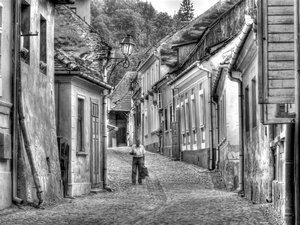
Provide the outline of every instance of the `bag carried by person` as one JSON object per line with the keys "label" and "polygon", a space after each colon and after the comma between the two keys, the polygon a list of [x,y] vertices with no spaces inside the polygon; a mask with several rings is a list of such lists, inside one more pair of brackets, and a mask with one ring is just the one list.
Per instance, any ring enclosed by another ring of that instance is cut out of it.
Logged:
{"label": "bag carried by person", "polygon": [[144,179],[148,176],[149,176],[149,174],[148,170],[146,166],[142,166],[141,176],[143,180]]}

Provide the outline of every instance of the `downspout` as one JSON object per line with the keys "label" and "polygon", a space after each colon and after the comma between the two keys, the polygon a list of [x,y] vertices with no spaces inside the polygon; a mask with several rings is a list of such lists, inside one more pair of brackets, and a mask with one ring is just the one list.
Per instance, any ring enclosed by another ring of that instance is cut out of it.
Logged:
{"label": "downspout", "polygon": [[220,142],[219,137],[220,137],[219,132],[219,111],[218,104],[212,97],[212,104],[216,105],[215,106],[216,116],[215,115],[216,121],[216,130],[217,142],[218,144],[216,146],[216,152],[215,169],[219,170],[217,169],[219,169],[220,159],[220,151],[219,140]]}
{"label": "downspout", "polygon": [[294,123],[289,123],[291,124],[286,124],[286,130],[285,141],[286,139],[285,148],[285,210],[284,219],[286,224],[289,225],[294,225],[295,223],[294,199],[294,185],[292,185],[294,181],[293,182],[294,174],[294,158],[293,160],[294,154],[294,134],[295,128]]}
{"label": "downspout", "polygon": [[238,190],[240,195],[243,196],[244,194],[244,127],[243,122],[244,118],[243,109],[243,86],[242,79],[239,72],[238,76],[233,77],[233,67],[236,61],[240,51],[247,37],[250,32],[252,27],[253,21],[250,16],[246,15],[245,16],[245,24],[240,35],[239,34],[239,39],[236,44],[231,60],[228,67],[228,76],[231,81],[238,83],[238,87],[239,109],[239,161],[239,185]]}
{"label": "downspout", "polygon": [[300,5],[298,0],[294,0],[295,8],[295,20],[294,24],[295,28],[295,47],[294,45],[295,53],[295,111],[296,115],[295,122],[295,141],[294,148],[295,146],[294,155],[294,187],[295,215],[295,224],[300,224],[300,194],[299,190],[300,184],[300,173],[299,169],[300,163],[299,164],[300,154],[299,150],[300,134],[300,72],[300,67],[299,63],[300,57],[300,20],[300,12],[299,14]]}
{"label": "downspout", "polygon": [[199,63],[196,64],[199,69],[207,72],[209,74],[207,74],[209,81],[209,108],[210,112],[209,119],[209,169],[212,170],[214,169],[214,161],[213,142],[213,110],[212,103],[213,105],[212,88],[212,74],[210,70],[205,68]]}
{"label": "downspout", "polygon": [[[107,100],[108,90],[106,89],[104,89],[103,94],[103,104],[102,108],[103,114],[103,152],[103,189],[108,190],[109,190],[108,186],[107,185],[107,118]],[[107,82],[107,66],[105,66],[104,69],[104,74],[103,81],[106,82]]]}
{"label": "downspout", "polygon": [[14,25],[13,37],[12,42],[14,46],[13,51],[13,81],[12,79],[13,87],[13,126],[12,124],[13,132],[12,130],[13,135],[12,146],[13,150],[12,165],[12,184],[13,188],[12,195],[12,199],[14,203],[21,204],[23,203],[23,200],[17,197],[17,162],[18,140],[18,121],[17,100],[17,66],[19,62],[18,60],[19,51],[19,47],[18,43],[20,43],[18,34],[20,33],[19,30],[19,8],[20,10],[19,0],[15,0],[12,4],[12,12],[14,12],[13,17]]}

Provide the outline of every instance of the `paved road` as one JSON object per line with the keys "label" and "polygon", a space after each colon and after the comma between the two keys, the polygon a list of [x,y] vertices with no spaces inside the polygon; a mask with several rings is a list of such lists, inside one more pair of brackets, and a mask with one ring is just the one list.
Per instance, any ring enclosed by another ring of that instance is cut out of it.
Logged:
{"label": "paved road", "polygon": [[103,192],[89,195],[70,200],[65,200],[61,203],[53,206],[49,206],[44,209],[36,209],[28,207],[21,209],[14,207],[0,212],[0,225],[32,224],[36,225],[41,224],[97,224],[101,225],[112,224],[136,225],[143,224],[163,224],[206,225],[265,224],[273,225],[278,224],[280,220],[268,205],[254,205],[241,198],[234,193],[225,191],[220,189],[215,189],[215,185],[220,186],[221,182],[215,174],[195,166],[180,162],[173,161],[166,157],[156,154],[148,152],[146,156],[146,165],[149,169],[150,177],[146,179],[143,185],[131,185],[131,159],[127,148],[108,149],[108,177],[111,187],[115,190],[112,192]]}

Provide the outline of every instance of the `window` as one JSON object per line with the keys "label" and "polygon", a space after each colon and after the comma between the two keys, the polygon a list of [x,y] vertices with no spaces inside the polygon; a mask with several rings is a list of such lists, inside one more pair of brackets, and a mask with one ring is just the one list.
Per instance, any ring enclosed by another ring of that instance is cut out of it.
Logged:
{"label": "window", "polygon": [[199,119],[200,127],[204,126],[205,124],[205,103],[204,88],[203,90],[201,86],[201,89],[199,91]]}
{"label": "window", "polygon": [[257,110],[256,103],[257,103],[256,96],[256,81],[254,78],[252,81],[252,107],[251,105],[252,109],[252,126],[253,128],[257,126],[257,115],[256,108]]}
{"label": "window", "polygon": [[[30,33],[30,6],[27,2],[23,0],[22,2],[21,9],[21,34],[25,35]],[[30,36],[21,36],[21,56],[24,61],[29,64],[30,60]]]}
{"label": "window", "polygon": [[47,22],[44,17],[41,16],[40,19],[40,55],[40,71],[45,74],[47,74]]}
{"label": "window", "polygon": [[189,101],[187,93],[186,92],[185,99],[185,113],[186,117],[185,115],[186,128],[186,132],[189,132],[190,122],[190,118],[189,105]]}
{"label": "window", "polygon": [[3,91],[2,76],[2,63],[1,65],[2,57],[2,34],[3,30],[2,23],[2,17],[3,7],[1,3],[0,6],[0,97],[4,96],[3,95]]}
{"label": "window", "polygon": [[173,121],[173,108],[171,104],[169,108],[169,112],[170,118],[169,116],[170,120],[169,118],[170,121],[170,125],[169,126],[171,129],[171,124]]}
{"label": "window", "polygon": [[246,131],[249,131],[249,125],[250,127],[249,122],[249,90],[248,85],[245,89],[245,127]]}
{"label": "window", "polygon": [[220,122],[219,120],[220,132],[220,137],[221,141],[226,138],[226,129],[227,131],[226,124],[226,106],[225,95],[225,91],[224,93],[221,97],[219,103],[219,118]]}
{"label": "window", "polygon": [[185,132],[185,116],[184,105],[182,101],[181,103],[181,114],[180,118],[181,122],[181,131],[184,132]]}
{"label": "window", "polygon": [[196,127],[196,104],[195,100],[194,89],[192,89],[191,100],[191,121],[192,129],[195,129]]}
{"label": "window", "polygon": [[158,106],[161,110],[162,107],[162,103],[161,94],[159,91],[158,96]]}
{"label": "window", "polygon": [[84,99],[82,98],[78,98],[78,107],[77,124],[77,151],[84,151]]}
{"label": "window", "polygon": [[169,130],[168,129],[168,110],[166,107],[164,111],[165,121],[165,131]]}

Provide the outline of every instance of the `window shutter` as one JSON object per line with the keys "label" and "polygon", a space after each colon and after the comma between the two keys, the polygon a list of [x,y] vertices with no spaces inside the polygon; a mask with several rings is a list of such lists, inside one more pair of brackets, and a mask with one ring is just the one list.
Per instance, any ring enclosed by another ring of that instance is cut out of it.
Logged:
{"label": "window shutter", "polygon": [[259,103],[267,104],[274,103],[294,103],[295,96],[294,91],[294,24],[294,0],[266,0],[262,1],[258,1],[258,22],[258,26],[259,56],[259,95]]}

